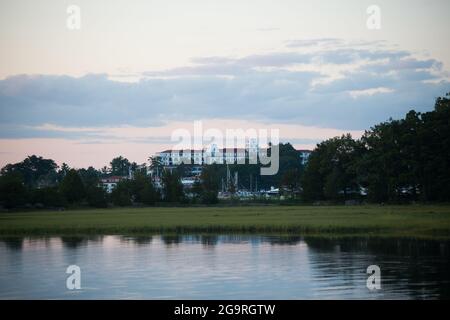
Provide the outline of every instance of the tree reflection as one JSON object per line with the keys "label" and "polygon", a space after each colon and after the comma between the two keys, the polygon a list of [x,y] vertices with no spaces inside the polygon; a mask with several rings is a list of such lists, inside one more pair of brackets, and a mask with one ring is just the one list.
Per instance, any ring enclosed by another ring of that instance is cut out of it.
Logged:
{"label": "tree reflection", "polygon": [[153,238],[152,236],[134,236],[132,237],[120,237],[121,241],[126,242],[131,242],[139,246],[143,246],[148,245],[152,242]]}
{"label": "tree reflection", "polygon": [[213,247],[213,246],[217,245],[218,241],[219,241],[219,237],[216,235],[204,235],[202,236],[201,237],[201,243],[205,246]]}
{"label": "tree reflection", "polygon": [[95,242],[99,242],[103,241],[103,236],[63,236],[60,238],[63,245],[65,247],[69,249],[76,249],[80,247],[81,246],[86,246],[89,240],[90,241]]}
{"label": "tree reflection", "polygon": [[165,244],[169,246],[172,245],[177,245],[183,241],[183,239],[181,235],[163,235],[162,234],[161,239],[164,243]]}
{"label": "tree reflection", "polygon": [[382,278],[382,287],[386,291],[380,290],[380,294],[388,294],[394,291],[409,295],[414,299],[434,297],[445,299],[450,298],[450,276],[448,270],[450,270],[450,242],[428,241],[413,239],[382,239],[364,238],[342,239],[305,238],[309,251],[309,258],[314,271],[318,272],[320,277],[333,277],[340,278],[345,283],[352,286],[361,285],[361,279],[366,277],[366,268],[370,265],[375,264],[381,268]]}
{"label": "tree reflection", "polygon": [[1,242],[8,248],[12,250],[20,250],[23,248],[24,238],[20,237],[2,237],[4,238],[0,238],[0,242]]}
{"label": "tree reflection", "polygon": [[300,243],[302,239],[302,237],[298,236],[276,236],[274,237],[268,237],[268,240],[271,245],[296,245]]}

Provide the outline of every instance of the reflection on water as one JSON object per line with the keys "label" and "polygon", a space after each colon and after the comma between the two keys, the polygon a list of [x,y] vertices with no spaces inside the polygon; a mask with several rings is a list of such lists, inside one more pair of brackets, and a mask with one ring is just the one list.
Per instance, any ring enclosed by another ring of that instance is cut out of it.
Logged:
{"label": "reflection on water", "polygon": [[[294,299],[328,298],[349,299],[446,299],[450,298],[450,242],[412,240],[354,239],[336,240],[290,236],[224,235],[163,235],[143,237],[109,236],[32,238],[0,238],[0,298],[75,299],[131,298],[180,299]],[[371,291],[366,288],[366,268],[373,263],[381,267],[382,290]],[[66,267],[73,264],[78,265],[82,271],[81,290],[73,291],[66,290]]]}

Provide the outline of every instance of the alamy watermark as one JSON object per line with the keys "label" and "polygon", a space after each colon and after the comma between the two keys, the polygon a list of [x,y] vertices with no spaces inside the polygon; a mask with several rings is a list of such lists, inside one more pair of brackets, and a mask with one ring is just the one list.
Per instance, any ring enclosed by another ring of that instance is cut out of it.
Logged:
{"label": "alamy watermark", "polygon": [[367,279],[366,284],[367,288],[370,290],[377,290],[381,289],[381,270],[379,266],[377,265],[371,265],[367,267],[366,273],[370,275]]}
{"label": "alamy watermark", "polygon": [[193,125],[193,134],[190,130],[183,128],[179,128],[174,130],[171,135],[171,141],[176,143],[170,153],[171,159],[177,159],[177,163],[190,164],[210,164],[214,163],[223,164],[255,164],[260,163],[262,166],[260,170],[260,175],[274,175],[278,172],[279,166],[279,129],[227,129],[224,131],[217,128],[209,128],[203,131],[203,125],[202,121],[195,121]]}
{"label": "alamy watermark", "polygon": [[68,15],[66,22],[66,27],[70,30],[80,30],[81,28],[81,10],[79,6],[77,5],[69,5],[66,10],[66,12]]}
{"label": "alamy watermark", "polygon": [[66,270],[66,273],[71,275],[66,279],[66,288],[69,290],[77,290],[81,289],[81,270],[79,266],[75,265],[69,265]]}
{"label": "alamy watermark", "polygon": [[379,6],[377,5],[370,5],[366,10],[366,12],[369,16],[366,21],[366,25],[369,30],[377,30],[381,29],[381,10]]}

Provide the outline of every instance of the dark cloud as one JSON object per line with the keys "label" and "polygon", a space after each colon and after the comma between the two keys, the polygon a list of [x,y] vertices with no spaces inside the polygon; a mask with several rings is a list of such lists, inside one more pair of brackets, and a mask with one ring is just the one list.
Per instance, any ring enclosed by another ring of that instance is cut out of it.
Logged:
{"label": "dark cloud", "polygon": [[[135,83],[129,83],[113,81],[103,74],[80,77],[42,75],[38,76],[21,75],[8,78],[0,81],[0,137],[81,137],[96,139],[95,132],[72,133],[26,129],[22,126],[37,126],[48,123],[67,127],[101,127],[127,125],[136,126],[157,126],[173,120],[193,120],[201,118],[245,119],[257,121],[293,123],[352,130],[362,129],[391,117],[399,117],[412,108],[422,111],[431,109],[435,98],[449,91],[449,82],[445,80],[439,81],[439,76],[444,73],[441,62],[431,59],[422,60],[405,51],[370,48],[360,49],[343,46],[339,49],[322,49],[312,52],[286,52],[252,55],[240,58],[220,57],[206,57],[193,59],[191,66],[158,72],[144,72],[143,79]],[[285,68],[300,64],[315,65],[316,61],[338,65],[365,62],[354,70],[342,72],[341,78],[319,84],[314,83],[327,77],[319,67],[316,71],[295,71]],[[352,95],[351,91],[362,91],[385,87],[389,90],[368,94]],[[333,42],[337,39],[320,39],[316,42]],[[433,84],[423,80],[434,80]]]}

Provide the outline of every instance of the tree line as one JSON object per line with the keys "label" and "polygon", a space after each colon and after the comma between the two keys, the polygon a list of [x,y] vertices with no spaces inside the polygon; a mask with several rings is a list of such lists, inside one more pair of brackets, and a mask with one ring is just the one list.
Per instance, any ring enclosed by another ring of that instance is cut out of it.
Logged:
{"label": "tree line", "polygon": [[444,97],[437,97],[433,111],[421,113],[410,110],[402,120],[390,120],[379,124],[366,131],[360,139],[353,139],[349,134],[327,140],[319,143],[311,155],[309,161],[301,178],[302,192],[304,201],[339,201],[362,198],[374,203],[414,201],[450,201],[450,92]]}
{"label": "tree line", "polygon": [[[413,201],[450,201],[450,100],[449,95],[437,98],[433,111],[422,113],[411,111],[402,119],[383,122],[367,130],[360,139],[353,139],[350,134],[332,138],[319,143],[311,154],[306,166],[302,165],[298,151],[289,143],[279,143],[279,172],[274,176],[260,176],[260,164],[209,165],[204,167],[200,177],[187,194],[180,180],[189,169],[189,165],[182,165],[169,170],[162,167],[156,158],[151,158],[150,168],[159,173],[158,186],[147,174],[146,164],[139,165],[121,156],[114,158],[109,166],[98,170],[92,167],[77,169],[71,168],[64,162],[60,168],[53,160],[33,155],[18,163],[5,165],[0,172],[0,206],[6,208],[42,208],[87,206],[96,207],[142,205],[153,205],[159,203],[192,203],[213,204],[218,202],[218,192],[223,189],[225,176],[230,172],[239,176],[237,185],[228,186],[227,191],[232,193],[239,189],[254,191],[278,186],[283,194],[307,203],[320,201],[339,202],[350,200],[365,201],[377,203]],[[125,176],[133,179],[122,179],[109,195],[99,182],[102,177]]]}
{"label": "tree line", "polygon": [[[150,158],[150,168],[159,173],[159,186],[147,174],[147,168],[145,164],[139,165],[121,156],[114,158],[109,165],[98,170],[92,167],[78,169],[70,168],[65,162],[59,168],[54,160],[32,155],[20,162],[4,166],[0,172],[0,206],[8,209],[15,208],[55,208],[87,206],[100,208],[110,206],[152,205],[165,203],[174,204],[215,204],[219,202],[218,195],[227,174],[227,166],[216,164],[204,166],[201,175],[187,193],[181,182],[181,177],[186,176],[192,166],[184,165],[169,169],[165,168],[154,158]],[[280,144],[280,170],[275,176],[259,176],[260,165],[229,165],[228,170],[233,173],[237,172],[239,177],[239,185],[231,190],[225,190],[233,193],[239,188],[250,187],[251,181],[255,189],[268,188],[279,185],[280,181],[285,181],[288,173],[293,171],[300,172],[301,168],[296,150],[289,144]],[[101,186],[100,178],[117,177],[124,177],[117,184],[110,194]]]}
{"label": "tree line", "polygon": [[[79,169],[71,168],[65,163],[59,168],[54,160],[32,155],[18,163],[5,165],[0,171],[0,206],[7,209],[18,208],[53,208],[80,207],[84,206],[100,208],[110,206],[153,205],[159,202],[166,203],[216,203],[218,188],[216,184],[211,184],[211,178],[215,173],[215,169],[206,167],[201,176],[201,183],[196,184],[193,189],[193,197],[188,198],[184,190],[181,181],[182,168],[161,171],[161,188],[157,188],[151,178],[147,175],[145,167],[130,163],[128,159],[121,156],[114,158],[110,163],[110,167],[105,167],[99,170],[92,167]],[[100,178],[117,177],[123,177],[109,195],[100,182]],[[132,178],[127,177],[132,172]]]}

